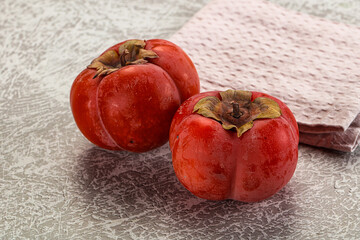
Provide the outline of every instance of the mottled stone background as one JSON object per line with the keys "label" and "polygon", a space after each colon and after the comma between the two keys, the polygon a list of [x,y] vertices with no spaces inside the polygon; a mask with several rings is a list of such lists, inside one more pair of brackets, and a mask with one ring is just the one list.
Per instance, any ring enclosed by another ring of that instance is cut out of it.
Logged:
{"label": "mottled stone background", "polygon": [[[115,1],[86,1],[2,0],[0,20],[0,115],[0,239],[237,239],[241,238],[266,239],[360,239],[360,149],[348,154],[300,145],[298,167],[293,178],[287,186],[272,198],[258,203],[246,204],[230,200],[218,202],[203,200],[191,195],[177,180],[172,169],[170,149],[168,145],[144,154],[105,151],[94,146],[81,135],[73,120],[69,105],[69,92],[73,79],[90,61],[109,46],[128,38],[168,38],[209,1],[173,0],[159,1],[153,0]],[[336,21],[360,26],[360,0],[271,0],[287,8],[327,18]]]}

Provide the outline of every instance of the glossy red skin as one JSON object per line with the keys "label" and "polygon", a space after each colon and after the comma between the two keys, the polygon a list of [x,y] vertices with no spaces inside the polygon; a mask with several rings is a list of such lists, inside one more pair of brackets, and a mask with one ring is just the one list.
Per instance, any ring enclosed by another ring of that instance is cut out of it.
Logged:
{"label": "glossy red skin", "polygon": [[181,105],[174,117],[171,126],[169,140],[174,170],[180,182],[197,197],[213,200],[233,199],[245,202],[254,202],[263,200],[273,195],[285,186],[293,175],[297,164],[298,154],[299,132],[295,118],[287,106],[279,100],[269,95],[253,91],[252,99],[263,96],[273,99],[279,104],[283,115],[274,119],[259,119],[254,121],[254,126],[238,138],[235,131],[224,130],[219,122],[193,112],[194,105],[201,99],[207,96],[215,96],[221,99],[219,92],[208,92],[198,94],[190,98]]}
{"label": "glossy red skin", "polygon": [[[70,99],[71,107],[76,124],[85,137],[93,143],[102,148],[113,150],[125,150],[135,152],[145,152],[160,146],[167,142],[172,117],[182,102],[193,95],[199,93],[199,79],[193,63],[183,50],[174,44],[165,40],[154,39],[146,41],[146,48],[154,51],[160,57],[156,59],[149,59],[149,63],[138,65],[130,65],[122,68],[117,71],[106,76],[93,79],[96,69],[85,69],[76,78],[71,88]],[[112,49],[117,50],[122,43],[117,44],[105,51]]]}

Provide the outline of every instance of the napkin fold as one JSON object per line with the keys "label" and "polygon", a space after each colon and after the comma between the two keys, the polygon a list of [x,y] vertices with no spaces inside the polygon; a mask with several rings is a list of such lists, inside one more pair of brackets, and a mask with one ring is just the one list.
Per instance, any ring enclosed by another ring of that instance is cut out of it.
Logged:
{"label": "napkin fold", "polygon": [[354,151],[359,144],[360,120],[360,28],[343,24],[336,23],[304,14],[290,11],[269,2],[261,0],[214,0],[197,13],[183,28],[173,35],[170,40],[181,46],[191,57],[197,68],[201,82],[202,91],[234,89],[240,89],[265,92],[274,96],[285,102],[295,115],[299,126],[301,143],[348,152]]}

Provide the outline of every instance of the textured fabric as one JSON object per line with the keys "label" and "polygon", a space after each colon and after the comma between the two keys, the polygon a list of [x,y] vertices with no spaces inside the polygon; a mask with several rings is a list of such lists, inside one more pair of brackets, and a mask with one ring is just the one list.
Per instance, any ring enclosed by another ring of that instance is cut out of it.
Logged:
{"label": "textured fabric", "polygon": [[358,124],[352,124],[360,111],[360,28],[335,23],[307,15],[286,10],[269,2],[258,0],[228,0],[224,1],[216,0],[209,4],[199,12],[180,30],[170,39],[185,49],[196,64],[200,77],[203,91],[212,90],[225,90],[229,88],[260,91],[268,93],[283,100],[293,112],[298,122],[301,135],[301,142],[313,145],[345,151],[353,151],[358,143],[359,128]]}
{"label": "textured fabric", "polygon": [[321,147],[326,147],[330,146],[334,149],[347,152],[351,152],[355,150],[355,148],[359,145],[360,137],[360,113],[350,126],[345,132],[318,133],[318,134],[304,132],[300,134],[300,141],[307,144],[314,145]]}

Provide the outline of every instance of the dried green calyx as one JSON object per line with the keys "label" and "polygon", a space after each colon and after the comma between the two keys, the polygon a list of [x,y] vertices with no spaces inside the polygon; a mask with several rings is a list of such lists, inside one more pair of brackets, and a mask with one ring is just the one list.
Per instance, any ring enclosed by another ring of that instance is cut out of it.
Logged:
{"label": "dried green calyx", "polygon": [[224,129],[228,130],[232,129],[236,129],[238,138],[245,132],[253,127],[253,121],[257,119],[268,118],[276,118],[281,116],[281,110],[277,102],[269,98],[263,97],[259,97],[251,101],[252,93],[248,91],[234,90],[228,90],[223,92],[220,92],[221,100],[215,96],[211,96],[203,98],[195,105],[193,111],[205,117],[211,118],[221,123]]}
{"label": "dried green calyx", "polygon": [[139,64],[143,64],[149,62],[145,59],[150,58],[157,58],[158,56],[154,51],[145,49],[145,41],[141,40],[128,40],[119,47],[118,51],[113,50],[109,50],[99,57],[92,61],[88,68],[93,68],[97,70],[96,75],[95,73],[94,78],[101,76],[105,76],[111,73],[116,71],[122,67],[129,65]]}

